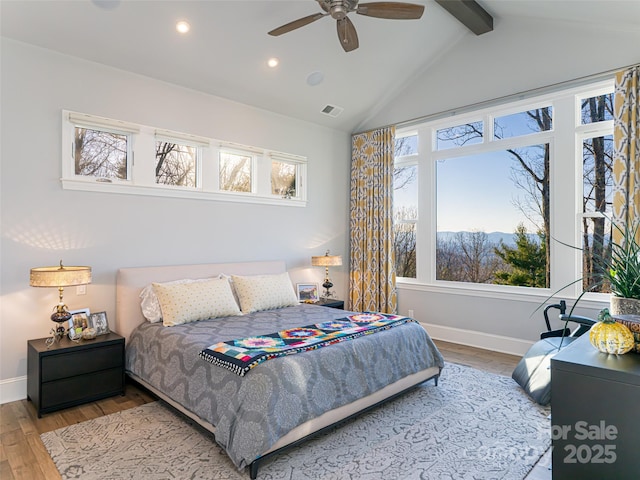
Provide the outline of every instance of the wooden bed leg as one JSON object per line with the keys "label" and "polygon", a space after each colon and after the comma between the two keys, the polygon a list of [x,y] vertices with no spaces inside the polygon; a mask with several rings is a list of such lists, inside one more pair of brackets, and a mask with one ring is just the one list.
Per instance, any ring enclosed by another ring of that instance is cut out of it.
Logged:
{"label": "wooden bed leg", "polygon": [[252,480],[256,480],[257,478],[258,469],[259,465],[259,460],[255,460],[249,465],[250,473],[250,479]]}
{"label": "wooden bed leg", "polygon": [[438,386],[439,376],[440,375],[436,375],[434,378],[435,386]]}

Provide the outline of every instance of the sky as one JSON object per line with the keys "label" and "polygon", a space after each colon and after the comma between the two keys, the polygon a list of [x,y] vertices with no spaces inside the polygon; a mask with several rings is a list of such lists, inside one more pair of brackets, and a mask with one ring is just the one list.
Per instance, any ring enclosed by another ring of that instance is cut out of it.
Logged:
{"label": "sky", "polygon": [[[513,233],[520,222],[524,223],[530,233],[534,233],[536,229],[512,202],[519,197],[523,197],[524,192],[515,186],[510,174],[510,167],[514,162],[509,154],[504,151],[470,157],[460,157],[437,162],[437,231],[476,231]],[[405,188],[394,192],[394,207],[416,205],[418,188],[416,180]]]}
{"label": "sky", "polygon": [[[436,194],[437,214],[437,231],[476,231],[513,233],[519,223],[523,223],[530,233],[535,233],[537,228],[514,203],[519,199],[523,201],[528,198],[528,194],[514,183],[512,176],[512,168],[518,164],[512,155],[504,151],[497,151],[489,153],[464,157],[457,157],[437,162],[437,190]],[[532,133],[535,128],[525,113],[520,113],[495,119],[503,127],[495,129],[500,138],[505,138]],[[417,179],[403,189],[394,191],[394,203],[396,207],[417,205]],[[455,143],[439,140],[438,149],[456,148]],[[534,155],[540,151],[538,147],[528,147],[517,150]],[[405,154],[416,150],[415,142],[409,141],[405,144]],[[480,143],[480,138],[474,138],[466,144]],[[482,128],[482,123],[478,121],[475,128]]]}

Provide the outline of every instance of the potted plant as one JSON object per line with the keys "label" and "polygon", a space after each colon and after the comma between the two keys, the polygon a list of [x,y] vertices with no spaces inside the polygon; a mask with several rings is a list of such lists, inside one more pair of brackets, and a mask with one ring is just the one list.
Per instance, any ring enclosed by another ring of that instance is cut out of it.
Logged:
{"label": "potted plant", "polygon": [[[619,233],[616,240],[612,238],[604,254],[596,259],[601,267],[597,275],[593,275],[593,282],[590,287],[579,295],[570,312],[569,317],[585,293],[604,287],[611,291],[610,308],[603,310],[599,316],[599,327],[608,332],[613,329],[603,324],[612,324],[612,319],[628,328],[634,339],[633,351],[640,354],[640,221],[623,227],[612,222],[612,230]],[[571,285],[584,281],[584,276],[563,287],[554,293],[550,298]],[[582,248],[559,242],[564,245],[582,251]]]}
{"label": "potted plant", "polygon": [[614,223],[613,227],[621,234],[618,242],[611,241],[611,257],[603,260],[606,268],[605,277],[609,283],[612,295],[610,303],[610,312],[612,316],[627,315],[635,315],[640,317],[640,244],[639,235],[640,221],[632,225],[626,225],[622,228]]}

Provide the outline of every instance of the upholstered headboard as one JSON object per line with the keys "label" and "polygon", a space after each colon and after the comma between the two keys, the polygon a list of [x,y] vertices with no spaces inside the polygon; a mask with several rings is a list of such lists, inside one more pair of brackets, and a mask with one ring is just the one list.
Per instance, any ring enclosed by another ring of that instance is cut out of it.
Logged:
{"label": "upholstered headboard", "polygon": [[184,265],[122,268],[118,270],[116,286],[116,310],[115,331],[127,339],[135,328],[145,321],[141,308],[139,295],[143,288],[153,282],[164,282],[188,278],[193,279],[214,277],[220,274],[232,275],[253,275],[282,273],[286,271],[286,265],[284,261],[269,261],[265,262],[254,262]]}

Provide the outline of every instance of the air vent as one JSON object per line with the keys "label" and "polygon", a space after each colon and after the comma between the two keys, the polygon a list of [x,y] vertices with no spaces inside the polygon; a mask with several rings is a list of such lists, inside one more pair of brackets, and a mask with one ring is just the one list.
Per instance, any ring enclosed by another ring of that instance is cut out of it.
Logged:
{"label": "air vent", "polygon": [[327,104],[321,111],[321,113],[325,114],[334,118],[338,116],[343,112],[344,108]]}

